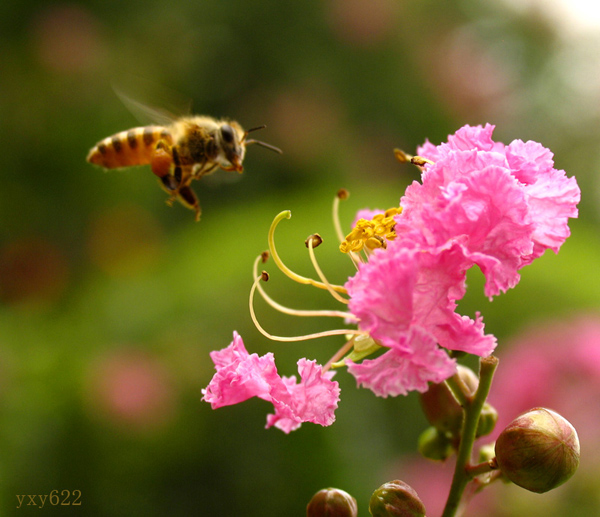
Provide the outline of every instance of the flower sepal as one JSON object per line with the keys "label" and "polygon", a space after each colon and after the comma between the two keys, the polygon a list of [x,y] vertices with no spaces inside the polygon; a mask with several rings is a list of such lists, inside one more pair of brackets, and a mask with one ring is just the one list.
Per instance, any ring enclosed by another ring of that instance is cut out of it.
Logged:
{"label": "flower sepal", "polygon": [[358,362],[381,349],[382,347],[376,343],[373,339],[368,336],[360,335],[353,340],[353,350],[341,360],[332,364],[332,368],[337,368],[345,366],[346,360],[349,360],[353,362]]}

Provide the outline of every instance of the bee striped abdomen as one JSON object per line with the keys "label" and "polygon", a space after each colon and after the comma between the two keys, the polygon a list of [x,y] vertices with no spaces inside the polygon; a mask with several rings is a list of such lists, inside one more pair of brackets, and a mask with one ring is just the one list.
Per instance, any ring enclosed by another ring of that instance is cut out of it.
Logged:
{"label": "bee striped abdomen", "polygon": [[160,126],[147,126],[139,127],[118,133],[101,141],[92,148],[87,158],[88,162],[110,169],[123,167],[150,164],[157,141],[163,140],[172,145],[172,137],[170,132],[167,128]]}

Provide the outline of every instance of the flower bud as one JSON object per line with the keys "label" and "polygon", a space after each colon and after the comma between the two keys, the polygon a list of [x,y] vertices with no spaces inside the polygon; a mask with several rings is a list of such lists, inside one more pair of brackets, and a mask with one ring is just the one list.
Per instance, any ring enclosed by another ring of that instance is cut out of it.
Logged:
{"label": "flower bud", "polygon": [[476,433],[476,437],[484,436],[490,434],[494,430],[496,423],[498,419],[498,414],[495,408],[485,401],[479,419]]}
{"label": "flower bud", "polygon": [[357,517],[358,513],[356,500],[349,494],[342,490],[334,488],[330,488],[321,490],[314,495],[307,506],[307,517]]}
{"label": "flower bud", "polygon": [[578,437],[575,429],[569,422],[556,412],[543,408],[534,408],[518,417],[505,428],[497,439],[495,449],[498,466],[504,476],[514,483],[533,492],[542,493],[557,487],[569,479],[574,473],[579,465],[580,449]]}
{"label": "flower bud", "polygon": [[[420,394],[421,405],[425,415],[430,424],[442,432],[448,432],[455,436],[459,434],[462,426],[463,416],[463,409],[455,398],[450,389],[444,382],[439,384],[431,384],[427,392]],[[457,372],[464,383],[468,391],[467,395],[471,395],[476,391],[478,384],[478,379],[475,373],[465,366],[458,365]]]}
{"label": "flower bud", "polygon": [[441,432],[434,427],[430,427],[421,433],[418,440],[418,451],[425,458],[436,461],[444,461],[453,454],[455,450],[450,439],[446,434]]}
{"label": "flower bud", "polygon": [[374,517],[425,517],[425,507],[414,489],[402,481],[396,480],[385,483],[372,493],[369,505],[370,514]]}

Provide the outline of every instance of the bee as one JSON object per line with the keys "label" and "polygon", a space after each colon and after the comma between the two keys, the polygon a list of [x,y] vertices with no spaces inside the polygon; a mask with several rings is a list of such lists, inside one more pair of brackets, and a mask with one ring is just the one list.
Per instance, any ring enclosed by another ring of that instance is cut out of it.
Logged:
{"label": "bee", "polygon": [[201,209],[197,196],[190,186],[191,182],[220,169],[242,173],[246,146],[256,144],[281,154],[281,150],[276,147],[260,141],[247,138],[249,133],[267,127],[259,126],[245,131],[238,122],[225,119],[218,120],[207,116],[186,116],[174,120],[169,124],[138,127],[117,133],[98,142],[90,151],[86,161],[108,169],[113,169],[141,165],[150,165],[151,171],[158,177],[160,185],[170,196],[166,203],[171,206],[175,200],[195,212],[195,220],[200,221]]}

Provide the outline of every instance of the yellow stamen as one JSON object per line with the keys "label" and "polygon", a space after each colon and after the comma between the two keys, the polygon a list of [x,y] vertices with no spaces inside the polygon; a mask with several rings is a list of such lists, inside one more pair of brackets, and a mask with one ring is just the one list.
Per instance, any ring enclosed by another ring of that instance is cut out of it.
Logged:
{"label": "yellow stamen", "polygon": [[[269,230],[268,239],[269,249],[274,261],[282,272],[291,279],[299,283],[314,286],[323,289],[329,289],[327,285],[312,279],[304,277],[293,272],[283,263],[277,252],[274,241],[274,235],[275,229],[281,220],[291,218],[291,212],[286,210],[277,215],[273,221]],[[339,292],[346,293],[346,290],[341,286],[332,285],[332,288]]]}
{"label": "yellow stamen", "polygon": [[370,220],[360,219],[356,224],[354,228],[346,237],[340,246],[340,250],[344,253],[358,252],[366,248],[367,252],[379,248],[385,248],[388,241],[394,240],[396,236],[395,229],[395,222],[394,217],[402,212],[402,207],[387,209],[383,214],[377,214]]}

